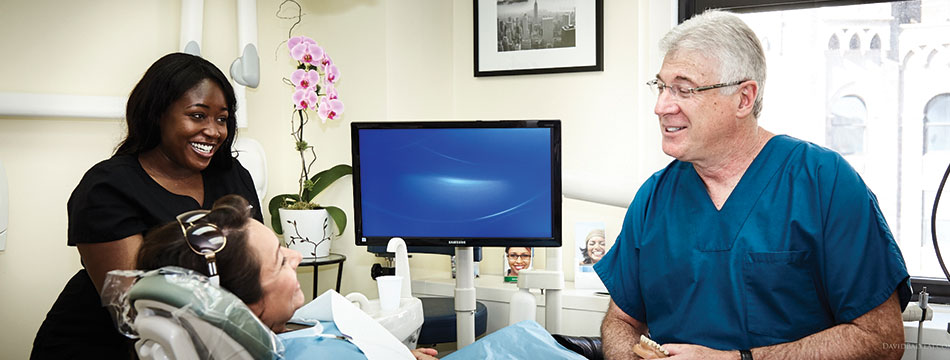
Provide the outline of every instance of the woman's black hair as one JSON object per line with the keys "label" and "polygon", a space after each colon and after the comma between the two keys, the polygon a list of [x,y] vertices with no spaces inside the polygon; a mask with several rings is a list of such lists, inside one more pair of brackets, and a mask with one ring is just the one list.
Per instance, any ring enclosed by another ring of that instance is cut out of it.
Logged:
{"label": "woman's black hair", "polygon": [[[264,297],[260,279],[261,262],[253,252],[249,243],[250,239],[246,230],[249,221],[257,221],[251,217],[248,203],[243,197],[236,195],[227,195],[216,201],[211,211],[196,223],[213,223],[223,232],[227,239],[226,246],[215,255],[221,287],[233,293],[246,304],[252,304]],[[193,270],[208,276],[208,268],[206,258],[192,251],[185,239],[178,221],[171,221],[152,230],[146,234],[136,258],[136,268],[143,270],[152,270],[167,266],[177,266]]]}
{"label": "woman's black hair", "polygon": [[228,107],[227,136],[211,160],[207,170],[228,170],[232,164],[232,146],[236,133],[236,99],[233,88],[224,74],[214,65],[201,57],[184,53],[172,53],[164,56],[152,64],[130,93],[126,109],[127,136],[116,148],[115,155],[137,155],[157,147],[161,142],[160,120],[174,102],[205,79],[215,82],[222,90]]}
{"label": "woman's black hair", "polygon": [[[507,255],[509,251],[512,247],[510,245],[509,247],[505,247],[504,253]],[[521,247],[525,248],[529,250],[529,252],[531,251],[531,247],[523,246],[514,246],[517,247]]]}

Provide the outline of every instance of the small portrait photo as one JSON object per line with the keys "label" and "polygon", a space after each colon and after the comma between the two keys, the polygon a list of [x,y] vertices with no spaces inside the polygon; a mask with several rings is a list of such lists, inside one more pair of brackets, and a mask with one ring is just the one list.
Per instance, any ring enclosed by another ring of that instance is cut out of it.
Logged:
{"label": "small portrait photo", "polygon": [[606,252],[606,243],[605,230],[601,228],[597,228],[589,231],[578,248],[580,250],[581,258],[579,265],[592,265],[598,262]]}
{"label": "small portrait photo", "polygon": [[579,222],[575,224],[574,250],[575,248],[575,288],[586,288],[607,291],[599,277],[594,270],[593,265],[600,261],[607,252],[609,248],[605,228],[605,223],[601,222]]}
{"label": "small portrait photo", "polygon": [[505,259],[504,263],[505,269],[505,277],[517,277],[520,271],[524,269],[531,269],[533,260],[533,248],[527,247],[505,247]]}

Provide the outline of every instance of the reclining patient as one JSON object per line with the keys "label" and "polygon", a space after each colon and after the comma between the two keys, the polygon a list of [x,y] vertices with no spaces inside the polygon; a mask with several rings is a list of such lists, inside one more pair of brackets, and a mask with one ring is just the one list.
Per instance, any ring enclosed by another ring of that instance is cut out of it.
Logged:
{"label": "reclining patient", "polygon": [[[250,206],[242,197],[228,195],[216,201],[211,211],[197,210],[179,215],[177,220],[156,228],[149,232],[137,255],[137,268],[144,270],[157,269],[166,266],[179,266],[210,276],[208,262],[205,255],[200,255],[199,251],[203,246],[217,249],[213,256],[219,278],[220,286],[237,296],[267,326],[276,333],[288,331],[287,323],[297,309],[304,305],[305,299],[297,279],[296,269],[302,258],[299,252],[282,246],[274,233],[260,222],[250,217]],[[436,349],[417,349],[412,352],[417,359],[435,359]],[[223,247],[216,248],[221,240],[215,236],[227,238]]]}
{"label": "reclining patient", "polygon": [[[288,332],[287,324],[297,309],[304,305],[304,297],[297,279],[296,269],[302,258],[299,252],[281,246],[275,234],[260,222],[250,217],[250,207],[245,199],[239,196],[229,195],[217,200],[211,210],[195,210],[179,215],[177,220],[156,228],[146,234],[145,239],[137,255],[137,269],[152,270],[168,266],[182,267],[209,276],[212,283],[218,281],[220,287],[234,294],[268,327],[276,333]],[[464,348],[449,355],[445,359],[541,358],[580,359],[584,358],[559,345],[544,328],[534,322],[525,321],[497,331]],[[302,341],[287,335],[283,341],[286,348],[285,358],[318,358],[326,356],[327,346],[334,346],[333,351],[352,354],[352,358],[365,358],[359,348],[351,342]],[[420,348],[411,352],[416,359],[435,359],[436,349]],[[385,359],[407,356],[404,348],[399,348],[401,354],[384,355]],[[202,249],[213,252],[209,259]],[[341,351],[340,346],[349,347]]]}

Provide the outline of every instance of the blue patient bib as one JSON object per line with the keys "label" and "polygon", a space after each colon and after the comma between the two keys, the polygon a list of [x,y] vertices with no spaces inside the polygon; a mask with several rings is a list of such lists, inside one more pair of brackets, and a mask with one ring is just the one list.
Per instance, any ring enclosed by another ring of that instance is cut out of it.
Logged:
{"label": "blue patient bib", "polygon": [[[277,335],[285,345],[284,359],[290,360],[297,359],[339,359],[343,360],[356,359],[366,359],[365,355],[362,353],[356,345],[346,340],[326,337],[314,336],[296,336],[298,332],[305,332],[309,329],[302,329]],[[342,335],[334,323],[329,321],[321,321],[320,323],[323,327],[323,334]]]}

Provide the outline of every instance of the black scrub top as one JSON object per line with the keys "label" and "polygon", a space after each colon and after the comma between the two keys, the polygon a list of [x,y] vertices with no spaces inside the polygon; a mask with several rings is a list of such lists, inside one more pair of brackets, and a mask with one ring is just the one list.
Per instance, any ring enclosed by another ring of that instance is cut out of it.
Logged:
{"label": "black scrub top", "polygon": [[[255,188],[249,172],[234,158],[230,169],[202,172],[204,187],[204,204],[199,204],[191,197],[171,193],[152,179],[141,166],[136,155],[116,155],[95,165],[85,174],[68,201],[68,245],[116,241],[137,234],[143,234],[151,228],[171,221],[183,212],[200,208],[209,210],[216,199],[231,194],[239,194],[256,207],[252,211],[252,217],[262,222],[262,210],[257,208],[258,200]],[[71,278],[51,309],[36,336],[31,359],[86,357],[106,359],[130,357],[130,340],[119,334],[84,268]]]}

